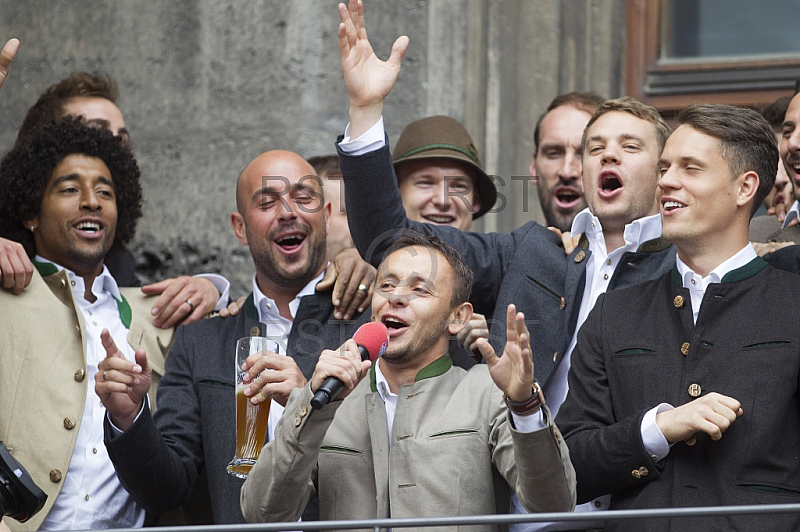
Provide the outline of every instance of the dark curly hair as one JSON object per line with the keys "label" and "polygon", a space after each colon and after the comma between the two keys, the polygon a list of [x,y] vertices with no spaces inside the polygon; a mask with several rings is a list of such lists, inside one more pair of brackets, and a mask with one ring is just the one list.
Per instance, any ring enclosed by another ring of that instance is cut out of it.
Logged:
{"label": "dark curly hair", "polygon": [[127,243],[134,237],[136,224],[141,215],[142,194],[139,168],[130,150],[124,147],[121,140],[106,130],[88,126],[79,118],[67,117],[61,121],[48,124],[8,152],[0,164],[0,188],[3,192],[0,196],[0,232],[4,237],[22,243],[30,257],[35,253],[33,236],[23,225],[24,221],[35,218],[40,212],[45,190],[54,169],[66,157],[73,154],[80,154],[101,159],[110,171],[115,191],[117,211],[117,221],[114,246]]}

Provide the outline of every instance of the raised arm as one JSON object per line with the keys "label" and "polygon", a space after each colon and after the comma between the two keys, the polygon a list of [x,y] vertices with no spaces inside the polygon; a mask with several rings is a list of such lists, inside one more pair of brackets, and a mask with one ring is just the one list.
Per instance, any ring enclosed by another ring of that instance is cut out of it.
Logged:
{"label": "raised arm", "polygon": [[400,71],[401,62],[409,41],[407,36],[400,36],[393,45],[389,59],[384,62],[376,56],[369,41],[364,21],[363,6],[361,0],[350,0],[347,8],[343,3],[338,6],[341,22],[338,31],[339,47],[345,82],[350,100],[350,124],[351,138],[356,138],[365,132],[379,120],[382,114],[383,102],[393,88]]}

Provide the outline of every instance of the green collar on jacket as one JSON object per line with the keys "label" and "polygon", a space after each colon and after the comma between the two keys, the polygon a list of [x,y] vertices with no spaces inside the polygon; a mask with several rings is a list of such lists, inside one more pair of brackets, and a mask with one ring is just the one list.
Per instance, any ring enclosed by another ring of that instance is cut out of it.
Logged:
{"label": "green collar on jacket", "polygon": [[[721,280],[721,284],[738,282],[752,277],[758,273],[768,265],[761,257],[756,257],[748,263],[727,273]],[[674,284],[682,288],[682,279],[676,265],[672,270],[671,278]]]}
{"label": "green collar on jacket", "polygon": [[[432,362],[420,370],[415,377],[414,383],[422,380],[443,375],[445,373],[454,365],[448,351],[443,356]],[[373,364],[370,369],[370,388],[373,393],[377,392],[377,388],[375,364]]]}
{"label": "green collar on jacket", "polygon": [[[121,300],[114,300],[117,302],[120,319],[126,328],[130,329],[132,318],[132,311],[130,306],[124,296],[120,293]],[[34,260],[32,260],[34,266],[43,278],[56,274],[59,270],[54,264],[47,262],[44,263]]]}

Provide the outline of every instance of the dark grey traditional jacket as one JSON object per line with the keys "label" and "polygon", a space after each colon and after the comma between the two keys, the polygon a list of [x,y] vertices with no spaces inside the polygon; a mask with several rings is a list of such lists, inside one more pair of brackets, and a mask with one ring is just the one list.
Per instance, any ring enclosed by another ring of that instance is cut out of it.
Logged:
{"label": "dark grey traditional jacket", "polygon": [[[800,444],[800,332],[795,314],[785,311],[800,294],[800,277],[770,267],[758,257],[750,263],[727,274],[720,283],[707,287],[696,325],[693,321],[690,293],[682,287],[677,270],[658,279],[626,289],[608,292],[600,297],[581,330],[572,359],[568,396],[556,420],[566,439],[578,477],[578,503],[612,492],[612,509],[731,505],[800,502],[800,468],[797,461]],[[715,442],[703,433],[672,446],[667,457],[657,462],[645,451],[639,427],[645,413],[663,402],[678,407],[712,391],[740,400],[744,414]],[[685,520],[618,521],[607,525],[608,530],[800,530],[800,515],[771,515],[766,526],[762,517],[723,517]]]}

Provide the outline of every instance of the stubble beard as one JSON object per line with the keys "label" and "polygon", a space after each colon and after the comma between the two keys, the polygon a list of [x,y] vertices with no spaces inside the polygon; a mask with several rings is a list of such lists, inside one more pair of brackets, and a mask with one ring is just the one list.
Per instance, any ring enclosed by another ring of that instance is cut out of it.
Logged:
{"label": "stubble beard", "polygon": [[307,256],[302,267],[294,270],[281,267],[282,261],[272,249],[272,239],[267,237],[267,247],[251,247],[251,251],[256,268],[267,278],[276,284],[290,288],[303,288],[315,277],[325,261],[326,255],[325,231],[309,231],[306,238],[307,250]]}
{"label": "stubble beard", "polygon": [[393,353],[387,352],[381,357],[389,363],[396,366],[404,366],[412,363],[428,350],[431,345],[438,341],[441,336],[442,329],[446,329],[447,323],[447,315],[441,321],[440,326],[428,329],[424,334],[418,335],[412,338],[403,350]]}
{"label": "stubble beard", "polygon": [[555,188],[566,184],[559,181],[552,187],[548,190],[539,189],[539,193],[540,201],[544,216],[548,227],[555,227],[563,232],[571,231],[572,222],[577,213],[586,208],[586,201],[585,196],[582,202],[568,212],[560,212],[555,204]]}

